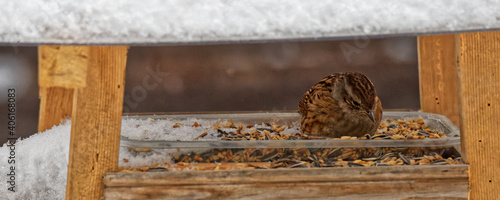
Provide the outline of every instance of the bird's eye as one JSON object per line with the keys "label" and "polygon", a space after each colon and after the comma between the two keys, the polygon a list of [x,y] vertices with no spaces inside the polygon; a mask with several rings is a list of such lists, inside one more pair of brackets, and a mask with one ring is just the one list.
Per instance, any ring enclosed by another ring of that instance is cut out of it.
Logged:
{"label": "bird's eye", "polygon": [[360,103],[356,101],[353,101],[353,105],[358,107],[359,105],[360,107]]}

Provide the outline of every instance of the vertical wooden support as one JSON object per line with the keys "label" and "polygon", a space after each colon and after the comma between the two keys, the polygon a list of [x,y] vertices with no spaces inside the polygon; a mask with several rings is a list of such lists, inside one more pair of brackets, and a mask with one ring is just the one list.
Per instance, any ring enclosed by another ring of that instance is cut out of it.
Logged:
{"label": "vertical wooden support", "polygon": [[127,51],[128,47],[124,46],[91,46],[89,51],[88,60],[88,67],[86,79],[86,87],[75,89],[73,105],[68,176],[66,192],[66,200],[83,199],[88,200],[93,199],[98,200],[102,199],[103,191],[103,175],[107,172],[116,171],[118,167],[119,140],[120,136],[121,122],[123,103],[125,71]]}
{"label": "vertical wooden support", "polygon": [[38,127],[38,132],[42,132],[53,127],[55,125],[57,125],[64,121],[66,118],[71,117],[71,113],[73,101],[73,94],[74,90],[60,87],[40,87],[40,109]]}
{"label": "vertical wooden support", "polygon": [[420,98],[421,108],[423,112],[437,113],[445,116],[458,126],[459,124],[458,87],[457,89],[458,79],[456,64],[456,48],[455,35],[433,35],[429,36],[418,36],[418,43],[419,74],[420,84]]}
{"label": "vertical wooden support", "polygon": [[469,199],[500,199],[500,132],[500,31],[495,32],[489,32],[469,33],[459,34],[459,49],[457,49],[458,60],[458,64],[460,104],[461,136],[464,140],[469,166],[469,182],[470,188]]}
{"label": "vertical wooden support", "polygon": [[39,75],[40,97],[40,107],[38,129],[40,133],[60,123],[71,115],[74,88],[80,88],[86,86],[86,73],[88,62],[88,53],[89,47],[83,46],[39,46]]}

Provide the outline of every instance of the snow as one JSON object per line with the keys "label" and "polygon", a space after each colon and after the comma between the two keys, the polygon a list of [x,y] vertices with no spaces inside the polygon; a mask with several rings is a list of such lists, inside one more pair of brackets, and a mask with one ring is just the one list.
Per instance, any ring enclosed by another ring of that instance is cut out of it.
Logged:
{"label": "snow", "polygon": [[[71,125],[70,119],[69,121],[44,132],[35,134],[26,139],[18,140],[15,144],[15,168],[16,192],[11,192],[7,190],[9,184],[6,182],[7,176],[10,172],[8,161],[8,156],[10,152],[9,148],[6,143],[0,149],[0,173],[4,177],[0,183],[0,188],[2,188],[2,196],[0,196],[0,200],[7,199],[17,199],[22,200],[37,199],[64,199],[65,196]],[[200,119],[190,118],[182,120],[156,119],[142,119],[124,118],[122,122],[121,135],[130,139],[141,140],[170,140],[174,141],[179,140],[192,141],[203,132],[207,132],[207,136],[196,140],[221,140],[217,136],[217,131],[212,127],[219,122],[221,126],[227,125],[231,122],[214,119]],[[151,151],[138,153],[125,147],[120,147],[119,160],[119,166],[124,167],[133,167],[150,166],[156,163],[172,162],[169,153],[178,151],[175,149],[152,149]],[[292,128],[286,128],[283,133],[294,132],[299,130]],[[174,128],[175,123],[183,123],[180,127]],[[254,128],[266,127],[264,125],[255,125]],[[195,122],[203,126],[193,127]],[[128,160],[128,162],[124,162],[124,158]],[[226,130],[222,126],[221,129]]]}
{"label": "snow", "polygon": [[473,30],[500,29],[500,0],[457,0],[453,1],[443,0],[428,1],[424,0],[375,0],[371,1],[353,0],[334,0],[314,1],[292,0],[255,0],[251,1],[211,0],[200,1],[188,0],[154,0],[146,1],[124,0],[117,1],[95,0],[72,1],[68,0],[36,0],[20,1],[0,0],[0,43],[18,44],[54,43],[77,44],[123,43],[132,44],[173,44],[189,42],[195,43],[290,39],[310,39],[375,35],[397,35],[413,33],[436,33]]}
{"label": "snow", "polygon": [[2,193],[0,199],[17,199],[21,200],[40,199],[64,199],[66,186],[67,170],[69,151],[69,142],[71,125],[68,123],[63,125],[57,126],[43,133],[39,133],[30,137],[16,142],[15,147],[15,193],[7,190],[10,185],[6,182],[7,176],[5,175],[10,173],[8,161],[9,149],[6,144],[0,147],[0,174],[2,174],[2,181],[0,181],[0,186]]}
{"label": "snow", "polygon": [[[209,139],[216,140],[217,131],[209,127],[221,120],[208,120],[206,119],[202,120],[193,118],[189,118],[184,120],[155,120],[150,118],[146,120],[129,118],[123,121],[122,126],[122,136],[135,140],[168,140],[173,141],[177,140],[188,141],[192,141],[203,132],[207,132],[207,136],[197,140],[204,140]],[[177,129],[172,127],[177,123],[182,123]],[[195,122],[202,126],[193,127]]]}
{"label": "snow", "polygon": [[[207,136],[196,140],[217,140],[217,131],[212,128],[208,128],[220,120],[202,120],[193,118],[189,118],[184,120],[156,120],[149,118],[145,120],[143,119],[134,119],[131,118],[122,120],[122,127],[121,136],[136,140],[145,140],[182,141],[193,141],[198,136],[204,132],[207,132]],[[171,162],[171,156],[168,154],[178,151],[175,149],[153,149],[148,152],[143,152],[139,153],[132,151],[125,147],[120,147],[119,166],[126,167],[133,167],[150,166],[157,163]],[[173,128],[176,123],[182,123],[178,128]],[[202,126],[195,127],[193,126],[195,122]],[[128,160],[128,162],[124,162],[124,158]]]}

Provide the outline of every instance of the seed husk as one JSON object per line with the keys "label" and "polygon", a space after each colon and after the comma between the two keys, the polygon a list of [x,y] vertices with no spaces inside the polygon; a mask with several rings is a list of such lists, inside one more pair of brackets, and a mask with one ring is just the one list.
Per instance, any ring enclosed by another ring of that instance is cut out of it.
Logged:
{"label": "seed husk", "polygon": [[[209,162],[207,163],[222,162],[220,163],[230,162],[245,163],[260,162],[266,162],[273,163],[272,168],[287,167],[290,168],[307,167],[379,166],[402,165],[435,165],[458,164],[463,163],[462,159],[446,147],[438,148],[411,148],[407,147],[391,148],[367,148],[360,147],[356,148],[291,148],[287,149],[279,148],[274,149],[270,148],[235,149],[212,149],[208,151],[196,153],[185,153],[173,155],[175,163]],[[217,136],[222,140],[232,141],[255,140],[286,140],[309,139],[322,140],[331,138],[312,136],[305,134],[290,132],[289,126],[273,124],[268,124],[268,128],[257,128],[253,125],[241,125],[232,123],[221,123],[217,126],[213,125],[213,129],[217,130]],[[355,139],[359,140],[362,138],[368,140],[380,139],[384,140],[391,139],[405,139],[409,140],[427,138],[431,136],[436,138],[447,137],[439,131],[428,129],[421,119],[418,120],[398,121],[387,120],[383,122],[375,134],[373,135],[368,134],[363,137],[357,138],[349,136],[342,137],[345,139]],[[196,138],[201,138],[209,134],[203,133]],[[135,151],[136,154],[147,153]],[[262,168],[270,168],[272,167],[259,167]],[[226,127],[221,130],[220,127]]]}

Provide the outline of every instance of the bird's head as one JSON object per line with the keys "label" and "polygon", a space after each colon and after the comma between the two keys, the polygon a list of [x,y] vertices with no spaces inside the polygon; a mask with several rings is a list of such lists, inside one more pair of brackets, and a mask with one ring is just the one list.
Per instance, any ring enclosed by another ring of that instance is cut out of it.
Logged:
{"label": "bird's head", "polygon": [[374,115],[374,111],[376,107],[377,103],[377,97],[374,85],[373,84],[368,77],[360,73],[354,72],[348,72],[341,75],[337,81],[338,81],[335,85],[332,92],[333,98],[340,102],[343,102],[341,106],[343,107],[347,107],[353,111],[360,114],[365,114],[373,121],[375,121]]}

